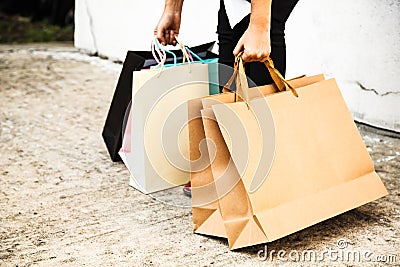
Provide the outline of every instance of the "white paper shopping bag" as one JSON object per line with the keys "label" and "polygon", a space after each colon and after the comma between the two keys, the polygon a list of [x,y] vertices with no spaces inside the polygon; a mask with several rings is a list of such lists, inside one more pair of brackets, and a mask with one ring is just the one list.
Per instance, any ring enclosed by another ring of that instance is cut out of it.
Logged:
{"label": "white paper shopping bag", "polygon": [[[209,95],[208,72],[208,65],[200,63],[190,63],[161,70],[148,70],[146,74],[136,74],[138,79],[134,79],[134,89],[139,88],[133,94],[132,104],[130,116],[130,144],[125,139],[120,155],[131,174],[130,185],[145,193],[150,193],[180,185],[189,181],[190,169],[189,155],[187,100]],[[126,152],[127,144],[130,150]],[[144,81],[142,85],[138,80]]]}
{"label": "white paper shopping bag", "polygon": [[[132,151],[131,141],[132,115],[131,117],[132,111],[132,101],[134,101],[134,97],[136,93],[143,85],[147,81],[153,76],[160,72],[156,70],[144,69],[140,71],[134,71],[132,75],[132,98],[131,102],[128,106],[125,116],[123,128],[124,135],[123,136],[122,146],[119,152],[121,158],[128,170],[132,173],[133,164],[128,164],[133,160],[131,155]],[[130,181],[130,185],[136,188],[138,187],[135,182],[135,180],[131,177]]]}

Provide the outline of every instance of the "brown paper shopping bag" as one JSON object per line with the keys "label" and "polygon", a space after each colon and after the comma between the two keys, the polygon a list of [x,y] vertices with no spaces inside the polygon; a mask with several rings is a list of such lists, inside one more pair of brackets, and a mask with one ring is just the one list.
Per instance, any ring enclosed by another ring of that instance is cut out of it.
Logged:
{"label": "brown paper shopping bag", "polygon": [[[203,114],[202,113],[203,108],[208,108],[217,103],[231,103],[235,102],[235,94],[230,92],[191,100],[188,101],[188,117],[191,169],[191,173],[190,177],[192,186],[192,210],[194,229],[195,233],[217,236],[222,237],[226,237],[226,230],[221,215],[219,204],[220,195],[218,197],[214,183],[213,173],[218,172],[219,167],[222,171],[225,167],[224,159],[230,159],[230,156],[215,120],[209,120],[210,110]],[[317,76],[296,78],[292,81],[295,87],[313,83],[324,79],[322,74]],[[261,86],[258,91],[250,89],[250,93],[251,97],[256,98],[259,92],[264,95],[271,94],[277,90],[274,85]],[[205,136],[216,145],[215,153],[208,150],[208,147],[205,141]],[[231,165],[231,170],[235,173],[235,167]],[[238,178],[235,182],[239,182]],[[232,173],[232,177],[235,177]]]}
{"label": "brown paper shopping bag", "polygon": [[[238,183],[233,190],[219,199],[219,206],[226,230],[230,248],[233,249],[275,240],[386,195],[386,189],[376,173],[372,162],[334,79],[324,80],[295,89],[274,69],[270,61],[265,64],[280,78],[280,83],[289,86],[291,90],[251,99],[246,79],[238,74],[238,86],[245,92],[242,97],[246,102],[212,105],[212,112],[216,119],[222,136],[242,183]],[[217,194],[227,185],[215,182]],[[240,64],[240,72],[244,73],[243,65]],[[215,180],[221,178],[213,176]]]}
{"label": "brown paper shopping bag", "polygon": [[[225,229],[219,209],[218,199],[216,196],[216,190],[213,181],[210,164],[210,158],[207,146],[205,142],[205,133],[201,113],[202,108],[203,110],[202,98],[188,100],[188,120],[189,142],[189,153],[191,169],[190,178],[192,189],[192,205],[193,229],[195,233],[210,235],[221,237],[226,237]],[[227,95],[233,96],[233,94],[224,94]]]}

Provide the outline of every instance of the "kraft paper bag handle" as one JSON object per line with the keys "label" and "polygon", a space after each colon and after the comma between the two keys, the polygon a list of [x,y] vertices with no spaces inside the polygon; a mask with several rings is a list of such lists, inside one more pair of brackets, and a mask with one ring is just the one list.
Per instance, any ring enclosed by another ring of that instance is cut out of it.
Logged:
{"label": "kraft paper bag handle", "polygon": [[237,76],[239,69],[239,56],[235,58],[234,66],[234,70],[233,73],[228,81],[223,87],[222,91],[223,93],[230,92],[232,91],[230,89]]}
{"label": "kraft paper bag handle", "polygon": [[274,64],[271,58],[269,56],[267,60],[264,63],[268,70],[272,78],[280,91],[284,91],[286,90],[286,86],[290,89],[295,96],[298,97],[298,93],[297,92],[275,67],[274,68]]}
{"label": "kraft paper bag handle", "polygon": [[[247,79],[243,79],[241,76],[247,77],[245,75],[244,63],[241,57],[243,53],[242,51],[235,59],[234,67],[234,71],[232,75],[224,87],[223,86],[222,92],[231,92],[230,88],[232,84],[235,79],[242,78],[240,83],[242,91],[244,97],[248,96],[248,84]],[[267,61],[263,62],[267,68],[273,80],[279,91],[284,91],[288,88],[291,90],[294,96],[298,97],[298,93],[294,88],[282,75],[275,67],[271,58],[268,58]],[[239,72],[242,74],[238,76]],[[243,71],[239,71],[240,68]]]}
{"label": "kraft paper bag handle", "polygon": [[223,86],[222,92],[231,92],[230,88],[234,80],[236,84],[235,100],[235,102],[244,100],[244,101],[249,109],[248,102],[249,104],[249,88],[246,75],[244,66],[243,61],[241,57],[243,53],[244,52],[240,52],[235,58],[234,66],[234,70],[232,75],[224,87]]}
{"label": "kraft paper bag handle", "polygon": [[[248,108],[250,108],[248,104],[250,100],[249,93],[249,88],[246,73],[245,75],[245,70],[243,61],[241,56],[240,54],[240,58],[238,55],[238,71],[236,81],[236,95],[239,96],[239,100],[243,99],[245,102]],[[236,98],[235,96],[235,100],[236,102]]]}
{"label": "kraft paper bag handle", "polygon": [[[264,63],[268,70],[274,82],[280,91],[286,91],[286,86],[289,88],[295,97],[299,97],[297,92],[294,88],[282,75],[274,66],[273,62],[271,58],[268,58]],[[247,79],[245,75],[244,66],[243,60],[242,59],[240,54],[239,63],[239,73],[244,74],[237,77],[241,80],[240,81],[241,89],[246,101],[249,101],[248,96],[248,91],[249,89]]]}

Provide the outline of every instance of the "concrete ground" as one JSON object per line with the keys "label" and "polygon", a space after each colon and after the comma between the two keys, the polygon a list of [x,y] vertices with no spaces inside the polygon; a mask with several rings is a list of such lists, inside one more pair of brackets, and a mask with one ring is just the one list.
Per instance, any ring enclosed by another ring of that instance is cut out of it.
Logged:
{"label": "concrete ground", "polygon": [[[268,250],[298,251],[315,250],[318,254],[327,249],[338,250],[338,241],[347,244],[347,250],[368,254],[371,262],[330,258],[320,262],[286,261],[275,258],[262,261],[257,253],[265,247],[261,245],[230,252],[226,240],[192,234],[191,212],[189,208],[177,207],[161,203],[152,196],[144,195],[128,186],[129,174],[122,163],[113,163],[109,158],[101,137],[102,128],[119,74],[121,65],[80,53],[69,44],[51,44],[24,46],[0,46],[0,266],[79,266],[83,265],[118,266],[226,266],[235,265],[254,266],[261,265],[284,266],[400,266],[399,226],[400,210],[399,204],[400,140],[398,135],[360,125],[360,130],[377,170],[389,192],[388,196],[276,241],[268,244]],[[183,203],[190,203],[189,199],[182,197],[180,188],[167,192]]]}

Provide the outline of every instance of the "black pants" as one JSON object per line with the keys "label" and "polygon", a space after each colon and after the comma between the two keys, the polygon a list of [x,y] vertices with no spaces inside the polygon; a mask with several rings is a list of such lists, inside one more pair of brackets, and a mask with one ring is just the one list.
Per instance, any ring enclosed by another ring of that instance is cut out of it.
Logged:
{"label": "black pants", "polygon": [[[285,29],[285,24],[290,14],[299,0],[273,0],[271,8],[271,27],[270,31],[271,45],[271,58],[274,62],[275,67],[284,75],[286,70],[286,60]],[[250,20],[250,15],[247,16],[240,22],[232,28],[230,27],[223,0],[220,0],[220,9],[218,15],[218,25],[217,29],[219,45],[219,63],[233,67],[234,61],[233,51],[237,43],[248,27]],[[273,82],[264,64],[259,62],[246,63],[246,75],[257,85],[271,84]],[[230,75],[226,73],[226,67],[220,74],[220,83],[221,85],[225,84]]]}

